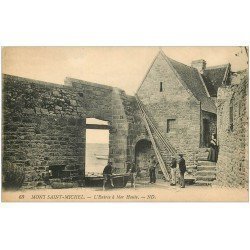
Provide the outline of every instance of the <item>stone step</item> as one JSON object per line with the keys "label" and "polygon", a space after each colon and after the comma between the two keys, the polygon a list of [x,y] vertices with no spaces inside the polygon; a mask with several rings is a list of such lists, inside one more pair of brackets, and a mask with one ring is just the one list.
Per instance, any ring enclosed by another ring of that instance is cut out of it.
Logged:
{"label": "stone step", "polygon": [[215,170],[211,171],[212,170],[208,171],[210,170],[206,171],[208,170],[200,170],[202,171],[197,171],[196,174],[196,176],[209,176],[213,175],[216,176],[216,171]]}
{"label": "stone step", "polygon": [[196,180],[198,181],[202,180],[200,181],[212,181],[216,179],[216,176],[214,175],[209,175],[205,176],[196,176]]}
{"label": "stone step", "polygon": [[205,157],[201,156],[200,156],[196,159],[199,161],[207,161],[208,156],[203,156]]}
{"label": "stone step", "polygon": [[201,166],[197,166],[197,170],[200,171],[216,171],[216,166],[212,166],[202,165]]}
{"label": "stone step", "polygon": [[197,156],[198,155],[199,156],[205,156],[209,154],[209,151],[206,151],[202,152],[198,152]]}
{"label": "stone step", "polygon": [[196,181],[194,185],[197,186],[207,186],[212,185],[212,181],[206,181],[198,180],[200,181]]}
{"label": "stone step", "polygon": [[196,171],[197,167],[196,165],[188,165],[186,166],[187,170],[190,170],[195,169]]}
{"label": "stone step", "polygon": [[198,161],[198,166],[216,166],[216,163],[215,162],[207,161]]}
{"label": "stone step", "polygon": [[198,153],[210,152],[209,151],[209,150],[210,148],[203,147],[205,148],[200,148],[198,149]]}

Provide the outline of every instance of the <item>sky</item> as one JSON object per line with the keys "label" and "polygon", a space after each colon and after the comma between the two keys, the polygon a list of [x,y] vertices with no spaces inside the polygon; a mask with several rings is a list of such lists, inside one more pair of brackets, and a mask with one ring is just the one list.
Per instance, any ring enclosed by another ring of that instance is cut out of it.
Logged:
{"label": "sky", "polygon": [[[100,143],[109,144],[109,131],[107,130],[88,129],[87,129],[86,132],[86,143]],[[94,118],[86,118],[86,124],[95,124],[104,125],[108,125],[108,122],[106,121],[101,120]],[[87,149],[88,151],[88,148]]]}
{"label": "sky", "polygon": [[[190,65],[192,60],[203,59],[207,61],[207,66],[211,66],[229,63],[231,63],[233,72],[247,68],[247,58],[245,52],[241,53],[241,47],[5,47],[2,51],[2,73],[55,83],[63,84],[65,77],[70,77],[98,83],[113,86],[125,90],[127,94],[134,94],[140,84],[157,53],[162,49],[167,56],[185,64]],[[240,56],[235,56],[238,52]]]}

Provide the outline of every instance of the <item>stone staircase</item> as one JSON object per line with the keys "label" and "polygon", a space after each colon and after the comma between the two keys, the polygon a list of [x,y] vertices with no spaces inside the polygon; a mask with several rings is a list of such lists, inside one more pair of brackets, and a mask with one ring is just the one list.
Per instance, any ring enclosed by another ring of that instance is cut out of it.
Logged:
{"label": "stone staircase", "polygon": [[214,162],[207,161],[208,151],[210,149],[206,148],[201,148],[198,153],[197,162],[197,171],[195,174],[196,182],[195,180],[195,185],[211,185],[216,178],[216,163]]}
{"label": "stone staircase", "polygon": [[138,105],[138,106],[141,112],[141,116],[144,121],[146,128],[153,146],[161,171],[164,176],[165,180],[170,180],[171,172],[171,168],[170,170],[169,164],[171,160],[171,155],[175,155],[176,154],[176,150],[174,148],[170,143],[164,136],[162,133],[155,124],[156,124],[153,119],[147,111],[143,104],[140,100],[138,96],[136,94],[136,98]]}

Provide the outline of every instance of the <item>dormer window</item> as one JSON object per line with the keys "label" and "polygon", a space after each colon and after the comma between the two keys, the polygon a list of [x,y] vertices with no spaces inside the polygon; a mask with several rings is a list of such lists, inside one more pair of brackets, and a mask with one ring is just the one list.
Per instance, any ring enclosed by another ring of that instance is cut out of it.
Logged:
{"label": "dormer window", "polygon": [[160,92],[163,92],[163,84],[164,83],[160,82]]}

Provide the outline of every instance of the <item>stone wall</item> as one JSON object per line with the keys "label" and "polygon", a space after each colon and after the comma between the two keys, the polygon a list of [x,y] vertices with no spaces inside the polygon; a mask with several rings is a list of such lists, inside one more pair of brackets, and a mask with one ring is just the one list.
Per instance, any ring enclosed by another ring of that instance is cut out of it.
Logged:
{"label": "stone wall", "polygon": [[[194,160],[194,156],[200,145],[201,114],[200,102],[193,96],[193,94],[182,85],[173,71],[162,56],[158,56],[151,67],[138,91],[138,95],[140,99],[144,104],[151,118],[165,137],[179,153],[184,153],[187,164],[193,164]],[[167,130],[167,123],[170,119],[174,120],[174,127],[169,133]],[[162,83],[162,93],[160,90],[160,83]]]}
{"label": "stone wall", "polygon": [[112,114],[112,130],[110,134],[110,156],[112,160],[113,158],[115,168],[117,173],[124,173],[126,168],[125,163],[125,162],[127,158],[127,140],[129,127],[128,120],[127,116],[125,112],[124,101],[127,97],[124,91],[120,90],[121,89],[114,88],[112,95],[112,108],[113,106]]}
{"label": "stone wall", "polygon": [[129,96],[126,100],[124,97],[124,105],[128,120],[129,128],[128,138],[127,143],[127,160],[131,161],[135,161],[135,148],[138,141],[142,139],[148,139],[149,141],[149,136],[146,129],[145,125],[142,119],[141,120],[141,115],[138,106],[137,102],[135,97],[131,96]]}
{"label": "stone wall", "polygon": [[118,169],[123,169],[127,151],[127,141],[128,127],[126,115],[122,105],[121,95],[127,96],[121,90],[103,85],[86,82],[75,79],[67,78],[64,85],[60,85],[7,75],[3,75],[3,161],[9,161],[22,166],[26,173],[26,182],[39,179],[42,173],[51,165],[63,164],[70,168],[78,168],[84,172],[85,162],[85,118],[95,118],[108,121],[111,127],[110,132],[110,157],[115,163]]}
{"label": "stone wall", "polygon": [[111,87],[104,85],[97,84],[86,82],[82,80],[67,78],[65,82],[68,85],[72,85],[74,89],[79,94],[80,92],[82,97],[80,103],[81,109],[84,113],[86,118],[95,118],[108,121],[110,126],[111,126],[109,140],[109,157],[114,163],[116,173],[124,172],[125,168],[124,161],[125,163],[127,152],[127,148],[128,124],[127,114],[125,112],[124,102],[126,101],[128,97],[124,91],[120,89]]}
{"label": "stone wall", "polygon": [[[218,170],[216,183],[221,186],[238,187],[248,187],[248,175],[249,171],[248,162],[248,78],[245,76],[242,81],[238,84],[226,87],[221,87],[218,92],[218,120],[217,127],[219,147],[219,156],[217,166],[217,170]],[[230,120],[230,105],[232,114]]]}

